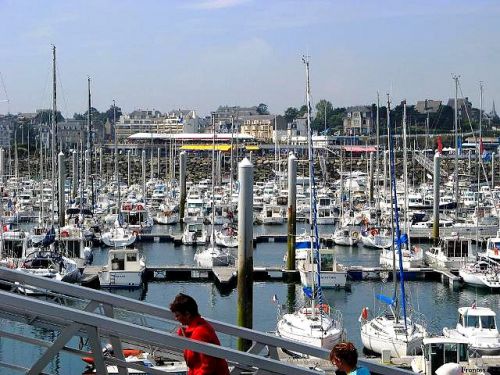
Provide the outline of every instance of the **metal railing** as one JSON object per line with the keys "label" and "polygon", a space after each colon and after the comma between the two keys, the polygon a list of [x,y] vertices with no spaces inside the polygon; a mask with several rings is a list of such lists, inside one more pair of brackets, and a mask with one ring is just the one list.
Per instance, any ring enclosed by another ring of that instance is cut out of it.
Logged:
{"label": "metal railing", "polygon": [[[209,319],[218,334],[249,340],[253,343],[247,352],[242,352],[230,347],[214,345],[177,336],[173,331],[178,325],[171,311],[165,308],[123,297],[79,286],[51,280],[0,267],[0,281],[5,290],[0,291],[0,316],[6,320],[20,322],[31,326],[40,327],[58,332],[57,339],[53,342],[33,338],[28,335],[0,328],[0,336],[41,347],[46,349],[37,361],[26,368],[7,362],[8,354],[4,352],[0,367],[9,368],[35,375],[41,374],[54,357],[60,352],[93,357],[96,369],[99,374],[107,374],[106,365],[117,365],[121,375],[127,374],[127,368],[133,368],[152,374],[166,374],[160,370],[124,361],[122,349],[125,345],[142,348],[181,359],[183,350],[187,349],[226,359],[231,367],[231,374],[253,373],[258,374],[318,374],[315,370],[281,361],[277,350],[281,348],[319,359],[328,359],[329,351],[289,341],[276,336]],[[410,372],[361,360],[362,364],[368,367],[372,373],[389,374],[402,374]],[[18,294],[29,289],[44,290],[46,296],[43,300],[34,296]],[[90,351],[86,351],[69,342],[75,337],[87,341]],[[114,356],[104,356],[102,343],[107,341],[112,345]]]}

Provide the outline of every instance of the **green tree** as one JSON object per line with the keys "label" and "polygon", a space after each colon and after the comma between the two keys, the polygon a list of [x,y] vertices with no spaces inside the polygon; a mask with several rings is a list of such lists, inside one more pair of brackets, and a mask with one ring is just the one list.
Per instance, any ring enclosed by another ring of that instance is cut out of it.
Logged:
{"label": "green tree", "polygon": [[299,110],[297,108],[293,107],[290,107],[286,109],[284,113],[284,117],[287,123],[291,123],[292,122],[297,118],[299,114]]}
{"label": "green tree", "polygon": [[303,117],[307,112],[307,105],[302,105],[299,110],[298,117]]}
{"label": "green tree", "polygon": [[[42,123],[49,124],[51,121],[52,115],[52,111],[50,110],[43,110],[38,112],[35,118],[35,123]],[[64,118],[59,110],[56,113],[56,119],[58,123],[63,122]]]}
{"label": "green tree", "polygon": [[260,103],[257,107],[257,113],[260,115],[267,115],[269,114],[268,107],[266,104],[262,103]]}
{"label": "green tree", "polygon": [[333,112],[333,107],[330,101],[323,99],[316,104],[316,117],[313,123],[313,129],[327,132],[327,129],[331,127],[329,120]]}

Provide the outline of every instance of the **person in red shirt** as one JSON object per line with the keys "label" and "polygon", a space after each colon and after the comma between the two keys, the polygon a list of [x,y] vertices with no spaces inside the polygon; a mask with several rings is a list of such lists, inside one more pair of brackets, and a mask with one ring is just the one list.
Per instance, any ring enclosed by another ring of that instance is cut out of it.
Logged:
{"label": "person in red shirt", "polygon": [[[183,325],[178,329],[177,334],[188,338],[213,344],[221,345],[213,327],[204,319],[199,314],[196,301],[190,296],[181,293],[176,296],[174,300],[170,305],[170,309],[174,315],[176,320]],[[184,358],[188,367],[188,375],[229,375],[228,363],[223,359],[196,352],[186,349],[184,352]]]}

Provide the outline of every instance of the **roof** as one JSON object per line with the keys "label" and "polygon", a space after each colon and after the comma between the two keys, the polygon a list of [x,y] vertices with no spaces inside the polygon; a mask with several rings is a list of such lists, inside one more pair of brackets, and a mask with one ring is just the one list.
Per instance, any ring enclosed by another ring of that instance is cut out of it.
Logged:
{"label": "roof", "polygon": [[[213,139],[213,134],[209,133],[180,133],[176,134],[156,133],[136,133],[128,137],[128,139],[135,140],[167,140],[171,139],[176,140],[192,140],[209,141]],[[231,141],[231,133],[219,133],[215,135],[216,141]],[[233,135],[233,139],[244,140],[253,140],[256,138],[247,134],[237,133]]]}
{"label": "roof", "polygon": [[348,152],[376,152],[377,150],[378,149],[374,146],[343,146],[344,150]]}
{"label": "roof", "polygon": [[475,316],[496,316],[495,312],[489,308],[483,307],[462,307],[458,309],[460,314],[464,315]]}

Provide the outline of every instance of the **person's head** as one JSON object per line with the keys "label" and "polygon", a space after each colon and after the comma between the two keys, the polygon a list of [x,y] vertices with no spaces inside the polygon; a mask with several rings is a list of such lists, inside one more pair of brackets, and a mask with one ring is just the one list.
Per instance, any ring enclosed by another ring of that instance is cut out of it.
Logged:
{"label": "person's head", "polygon": [[176,320],[180,322],[181,324],[186,325],[195,317],[199,316],[198,307],[196,301],[191,297],[180,292],[174,299],[170,305],[170,309],[175,316]]}
{"label": "person's head", "polygon": [[338,369],[342,371],[349,372],[356,367],[357,363],[358,355],[357,351],[354,345],[350,342],[341,342],[334,346],[330,353],[330,360]]}

